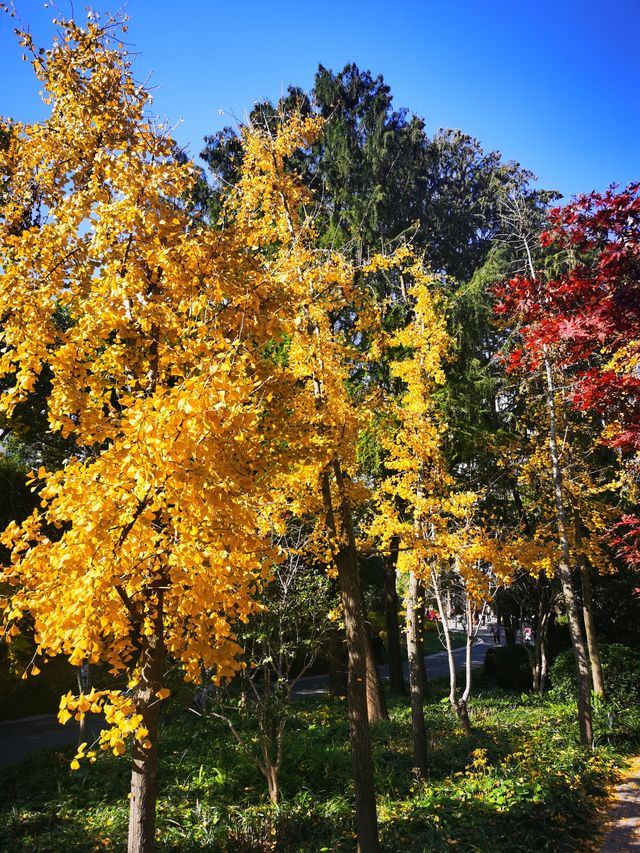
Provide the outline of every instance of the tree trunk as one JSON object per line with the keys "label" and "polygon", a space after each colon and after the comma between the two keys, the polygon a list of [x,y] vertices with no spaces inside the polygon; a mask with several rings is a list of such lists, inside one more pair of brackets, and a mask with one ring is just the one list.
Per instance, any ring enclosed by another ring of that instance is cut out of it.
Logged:
{"label": "tree trunk", "polygon": [[593,614],[591,581],[587,562],[582,550],[582,527],[579,515],[576,511],[574,515],[576,548],[578,553],[578,563],[581,582],[584,624],[592,676],[593,690],[594,694],[602,698],[605,694],[603,673]]}
{"label": "tree trunk", "polygon": [[553,589],[542,571],[539,576],[540,592],[535,636],[531,653],[532,673],[532,682],[533,690],[541,695],[544,691],[546,682],[546,648],[554,601]]}
{"label": "tree trunk", "polygon": [[[270,725],[268,731],[262,730],[261,734],[263,739],[262,748],[264,763],[260,767],[267,780],[269,798],[273,805],[277,807],[280,800],[279,773],[282,762],[286,719],[274,719],[269,721]],[[287,701],[290,701],[291,697],[289,692]]]}
{"label": "tree trunk", "polygon": [[[468,736],[472,734],[466,704],[459,701],[458,696],[456,667],[451,640],[451,634],[447,618],[442,618],[442,624],[445,640],[445,646],[447,654],[449,673],[450,686],[449,699],[451,707],[458,717],[464,733]],[[440,613],[443,614],[443,600],[440,588],[440,584],[436,572],[432,568],[432,581],[435,595]]]}
{"label": "tree trunk", "polygon": [[421,643],[419,641],[419,635],[417,605],[419,596],[418,589],[418,581],[413,570],[409,575],[409,584],[406,601],[406,631],[409,668],[409,679],[410,689],[414,768],[422,778],[426,778],[427,768],[427,743],[423,704],[424,700],[422,675],[420,669],[420,663],[422,655]]}
{"label": "tree trunk", "polygon": [[366,683],[366,630],[362,612],[362,598],[357,557],[350,545],[349,530],[353,533],[350,509],[345,492],[340,465],[336,461],[333,466],[340,498],[339,510],[342,529],[339,536],[333,509],[328,471],[322,477],[322,488],[327,527],[334,540],[334,558],[340,584],[348,654],[348,710],[353,774],[355,794],[357,842],[358,853],[378,853],[379,848],[373,766],[367,706]]}
{"label": "tree trunk", "polygon": [[548,638],[548,634],[545,634],[541,647],[540,685],[540,693],[543,694],[546,690],[548,671],[548,658],[547,654]]}
{"label": "tree trunk", "polygon": [[265,769],[265,775],[267,779],[269,797],[272,804],[277,807],[279,803],[279,790],[278,773],[275,767],[271,766],[267,766]]}
{"label": "tree trunk", "polygon": [[391,541],[391,548],[389,556],[384,560],[384,570],[385,617],[387,632],[387,642],[390,688],[392,694],[406,696],[406,688],[403,670],[400,635],[400,628],[398,615],[399,605],[396,583],[396,568],[400,541],[398,536],[394,536]]}
{"label": "tree trunk", "polygon": [[605,693],[604,680],[598,642],[593,614],[591,581],[589,574],[589,569],[583,556],[579,560],[579,564],[583,603],[583,617],[589,657],[591,668],[594,695],[604,697]]}
{"label": "tree trunk", "polygon": [[146,638],[143,650],[140,680],[137,690],[136,703],[137,712],[142,715],[144,727],[148,730],[148,736],[151,746],[146,749],[136,738],[133,745],[128,842],[127,853],[152,853],[154,847],[155,825],[155,811],[157,795],[157,754],[160,702],[155,694],[161,688],[164,672],[165,652],[161,629],[151,637]]}
{"label": "tree trunk", "polygon": [[424,648],[424,640],[426,616],[425,608],[426,596],[426,588],[422,581],[418,580],[416,605],[417,609],[416,623],[417,627],[417,635],[416,639],[418,651],[417,660],[423,700],[429,695],[429,690],[428,677],[425,663]]}
{"label": "tree trunk", "polygon": [[466,639],[465,656],[465,687],[462,696],[457,700],[458,714],[464,733],[468,736],[472,735],[472,730],[468,710],[468,702],[471,694],[472,686],[473,669],[472,665],[473,653],[473,648],[476,634],[473,623],[473,611],[470,603],[467,599],[465,606]]}
{"label": "tree trunk", "polygon": [[570,568],[570,554],[565,515],[563,489],[563,472],[559,461],[553,381],[550,360],[545,356],[544,365],[546,376],[546,393],[549,416],[549,442],[551,458],[558,534],[562,552],[562,556],[558,563],[558,572],[566,608],[575,660],[578,680],[578,715],[582,746],[593,747],[593,738],[590,693],[590,677],[585,642],[580,622],[578,608]]}
{"label": "tree trunk", "polygon": [[[91,666],[88,660],[76,668],[78,691],[82,694],[86,694],[90,692],[91,688]],[[79,723],[78,746],[84,743],[88,743],[89,736],[88,721],[87,714],[83,714]]]}
{"label": "tree trunk", "polygon": [[[365,630],[366,678],[367,703],[369,722],[376,723],[389,718],[381,682],[376,661],[372,635],[372,628],[363,602],[362,608]],[[355,541],[353,548],[355,554]]]}

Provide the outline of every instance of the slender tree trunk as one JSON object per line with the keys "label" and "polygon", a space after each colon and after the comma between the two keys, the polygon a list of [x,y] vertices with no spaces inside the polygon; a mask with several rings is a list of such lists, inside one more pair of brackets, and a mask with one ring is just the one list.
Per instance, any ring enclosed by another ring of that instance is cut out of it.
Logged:
{"label": "slender tree trunk", "polygon": [[423,701],[429,694],[429,686],[424,653],[424,640],[426,616],[425,612],[426,592],[426,588],[422,581],[418,578],[417,601],[416,599],[417,611],[416,621],[417,629],[418,667]]}
{"label": "slender tree trunk", "polygon": [[385,559],[384,568],[385,617],[387,632],[387,646],[389,670],[390,687],[392,694],[406,696],[406,688],[403,670],[400,635],[400,627],[398,615],[399,605],[396,582],[396,570],[400,540],[398,536],[394,536],[391,541],[390,555]]}
{"label": "slender tree trunk", "polygon": [[563,484],[563,472],[559,460],[553,380],[550,361],[545,354],[544,365],[546,377],[546,393],[549,416],[549,442],[551,458],[558,533],[562,554],[558,564],[558,572],[566,608],[575,660],[578,680],[578,714],[581,744],[590,748],[593,744],[593,738],[590,693],[590,677],[586,650],[570,568],[570,554],[564,505]]}
{"label": "slender tree trunk", "polygon": [[[459,720],[464,733],[468,736],[472,734],[470,723],[466,707],[461,707],[458,698],[457,678],[455,660],[453,653],[451,638],[451,633],[447,618],[442,618],[442,627],[444,633],[448,664],[450,685],[449,700],[452,708],[456,714]],[[444,604],[439,581],[436,571],[432,569],[432,582],[439,610],[442,616],[444,612]]]}
{"label": "slender tree trunk", "polygon": [[157,795],[157,755],[160,702],[155,694],[161,688],[164,673],[165,653],[161,626],[153,636],[146,638],[143,650],[141,671],[136,700],[137,712],[142,715],[144,727],[148,730],[148,736],[151,746],[146,749],[139,741],[134,740],[132,755],[132,768],[128,844],[128,853],[152,853],[154,848],[155,826],[155,810]]}
{"label": "slender tree trunk", "polygon": [[272,804],[277,807],[279,803],[279,791],[278,772],[274,766],[267,766],[265,769],[265,774],[267,781],[269,797]]}
{"label": "slender tree trunk", "polygon": [[[91,689],[91,665],[88,660],[76,668],[78,691],[84,694],[89,693]],[[83,743],[88,743],[89,734],[87,714],[83,714],[79,724],[78,741],[79,746]]]}
{"label": "slender tree trunk", "polygon": [[530,655],[532,668],[532,682],[533,690],[540,694],[544,693],[546,678],[546,647],[554,600],[554,595],[551,585],[541,571],[539,578],[540,590],[535,638],[533,644],[533,648]]}
{"label": "slender tree trunk", "polygon": [[359,853],[378,853],[379,848],[373,766],[367,706],[366,683],[366,630],[362,612],[362,597],[357,559],[350,543],[351,514],[345,493],[340,466],[337,462],[333,465],[339,492],[341,529],[339,536],[333,509],[328,472],[323,475],[322,488],[327,526],[334,540],[334,557],[340,584],[348,654],[348,710],[356,811],[357,848]]}
{"label": "slender tree trunk", "polygon": [[583,603],[583,616],[588,650],[591,669],[594,694],[600,697],[604,697],[605,693],[604,679],[593,614],[591,581],[585,559],[581,555],[579,562]]}
{"label": "slender tree trunk", "polygon": [[[534,642],[534,664],[532,673],[533,677],[533,687],[534,691],[540,694],[544,692],[546,685],[547,658],[546,653],[550,612],[547,612],[539,614],[538,625]],[[539,609],[542,610],[542,604]]]}
{"label": "slender tree trunk", "polygon": [[467,600],[465,609],[466,611],[466,636],[465,659],[465,687],[462,698],[466,705],[470,696],[472,687],[472,663],[473,647],[475,640],[475,629],[473,623],[473,611],[470,602]]}
{"label": "slender tree trunk", "polygon": [[548,644],[548,635],[545,635],[541,648],[540,686],[540,693],[542,694],[546,691],[548,672],[548,658],[547,654]]}
{"label": "slender tree trunk", "polygon": [[582,591],[583,617],[591,670],[594,695],[604,697],[605,691],[602,667],[593,614],[592,597],[592,588],[588,565],[582,550],[582,525],[578,513],[574,511],[575,537]]}
{"label": "slender tree trunk", "polygon": [[461,697],[457,700],[458,708],[458,714],[460,718],[463,730],[468,737],[472,732],[468,709],[468,704],[472,688],[473,669],[472,665],[473,647],[475,642],[476,632],[473,623],[473,611],[469,599],[465,602],[466,632],[465,661],[465,687]]}
{"label": "slender tree trunk", "polygon": [[[452,704],[455,711],[458,717],[463,731],[466,736],[472,736],[472,730],[468,708],[468,696],[470,693],[472,682],[471,652],[473,644],[473,639],[467,638],[467,656],[469,663],[466,664],[466,683],[465,690],[461,696],[455,698]],[[467,694],[467,687],[470,689]]]}
{"label": "slender tree trunk", "polygon": [[[372,628],[363,602],[362,609],[365,626],[365,640],[366,670],[367,676],[366,681],[367,703],[369,722],[376,723],[382,720],[388,720],[388,713],[381,681],[378,670],[373,643]],[[352,548],[355,553],[355,540]]]}
{"label": "slender tree trunk", "polygon": [[[278,806],[280,799],[279,774],[282,760],[286,719],[270,720],[272,728],[270,732],[262,731],[263,742],[262,746],[263,758],[264,763],[260,768],[265,776],[267,781],[269,796],[270,800],[274,806]],[[289,693],[287,701],[291,698]]]}
{"label": "slender tree trunk", "polygon": [[409,575],[409,583],[406,601],[406,630],[409,670],[414,768],[421,777],[426,777],[427,769],[427,743],[423,704],[424,700],[423,681],[420,666],[422,651],[419,636],[417,607],[419,595],[419,585],[415,574],[412,570]]}

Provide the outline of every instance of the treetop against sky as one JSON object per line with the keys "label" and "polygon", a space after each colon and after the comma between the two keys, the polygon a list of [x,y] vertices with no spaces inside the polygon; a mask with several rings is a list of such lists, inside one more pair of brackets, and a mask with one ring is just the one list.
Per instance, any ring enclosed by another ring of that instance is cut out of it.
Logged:
{"label": "treetop against sky", "polygon": [[[366,4],[329,0],[320,5],[283,0],[277,7],[252,0],[237,5],[185,0],[177,6],[168,0],[127,0],[122,9],[130,16],[129,49],[139,52],[136,70],[139,81],[149,78],[154,90],[154,111],[178,125],[173,134],[193,157],[201,151],[203,137],[245,116],[256,100],[278,98],[292,83],[310,90],[318,62],[338,72],[349,61],[384,77],[392,91],[396,108],[405,107],[426,119],[429,134],[439,127],[457,127],[479,139],[486,150],[497,149],[537,173],[542,186],[570,195],[604,188],[612,182],[624,184],[637,177],[637,140],[640,135],[640,95],[637,46],[640,35],[640,4],[635,0],[606,4],[596,0],[526,3],[498,0],[483,5],[472,0],[410,0],[391,6],[379,0]],[[24,62],[12,31],[17,21],[4,15],[0,19],[0,72],[3,85],[0,113],[29,122],[44,115],[30,66]],[[15,9],[38,43],[48,47],[52,34],[51,18],[72,15],[71,0],[58,0],[57,7],[37,0],[14,0]],[[100,0],[90,6],[98,13],[119,12],[119,2]],[[80,24],[84,19],[84,5],[74,5]]]}

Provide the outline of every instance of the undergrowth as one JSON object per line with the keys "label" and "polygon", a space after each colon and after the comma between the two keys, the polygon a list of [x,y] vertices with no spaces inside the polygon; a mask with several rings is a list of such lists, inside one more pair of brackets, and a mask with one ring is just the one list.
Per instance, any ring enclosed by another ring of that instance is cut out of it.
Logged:
{"label": "undergrowth", "polygon": [[[412,773],[409,711],[404,702],[390,701],[391,719],[375,728],[374,738],[380,831],[383,849],[389,853],[433,851],[583,851],[596,835],[600,806],[625,754],[638,750],[638,713],[631,710],[617,716],[613,725],[604,707],[597,718],[598,746],[592,753],[579,747],[574,705],[548,697],[514,696],[490,690],[472,700],[473,737],[462,736],[437,685],[425,709],[430,735],[430,767],[427,779],[417,780]],[[248,762],[222,723],[174,707],[161,733],[158,816],[158,849],[162,851],[217,851],[224,853],[347,851],[355,850],[348,730],[344,701],[295,702],[289,722],[282,778],[283,802],[278,810],[269,804],[264,779]],[[75,773],[69,770],[70,752],[48,752],[5,770],[0,788],[0,851],[115,851],[123,848],[127,826],[129,767],[126,759],[107,756]]]}

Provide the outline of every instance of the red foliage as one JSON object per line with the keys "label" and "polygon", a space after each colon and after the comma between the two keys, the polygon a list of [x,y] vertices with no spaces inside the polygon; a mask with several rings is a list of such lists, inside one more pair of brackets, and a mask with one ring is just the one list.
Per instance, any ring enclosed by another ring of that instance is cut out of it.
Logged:
{"label": "red foliage", "polygon": [[[610,543],[616,550],[617,555],[625,561],[630,566],[636,568],[640,568],[640,518],[630,515],[625,515],[614,527],[610,537]],[[640,590],[634,590],[634,594],[639,594]]]}
{"label": "red foliage", "polygon": [[565,207],[551,210],[548,228],[540,237],[542,246],[573,249],[578,260],[567,274],[545,282],[519,276],[497,287],[498,313],[519,320],[523,347],[508,358],[508,370],[537,369],[545,347],[552,348],[555,363],[572,369],[575,379],[571,400],[576,408],[604,413],[621,425],[611,443],[625,451],[640,450],[640,375],[636,372],[616,372],[604,368],[603,363],[625,346],[627,358],[640,351],[640,183],[633,183],[620,193],[611,188],[604,194],[583,195]]}
{"label": "red foliage", "polygon": [[[497,312],[518,324],[523,345],[506,359],[508,371],[538,369],[545,350],[551,350],[555,364],[566,368],[572,379],[570,401],[575,408],[600,414],[609,424],[610,444],[622,452],[633,456],[640,453],[640,371],[634,363],[640,351],[640,182],[629,185],[622,193],[612,187],[604,194],[583,195],[565,207],[551,210],[548,229],[539,238],[543,246],[571,250],[577,261],[567,273],[549,281],[517,277],[495,288],[498,299]],[[610,533],[609,542],[628,565],[640,568],[640,517],[626,514]],[[620,356],[615,370],[606,366],[616,354]]]}

